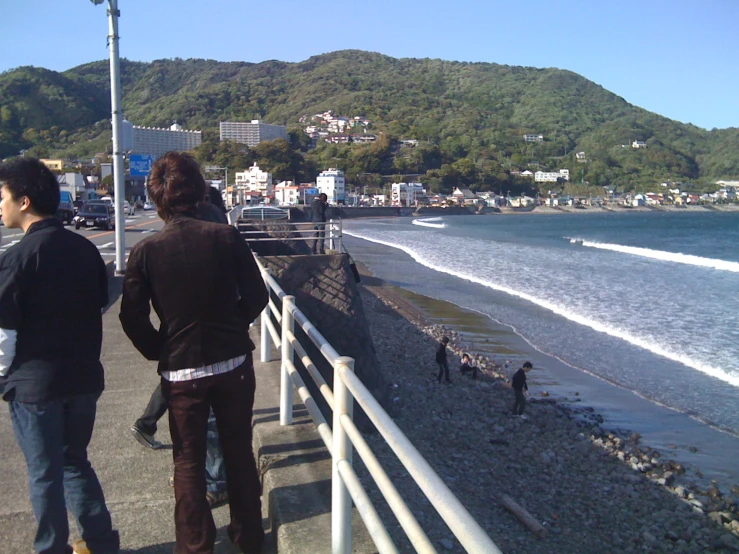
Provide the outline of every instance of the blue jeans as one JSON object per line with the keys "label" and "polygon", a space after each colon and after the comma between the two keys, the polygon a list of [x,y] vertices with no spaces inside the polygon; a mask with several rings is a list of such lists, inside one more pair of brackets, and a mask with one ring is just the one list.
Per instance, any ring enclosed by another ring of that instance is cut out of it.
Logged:
{"label": "blue jeans", "polygon": [[16,439],[26,459],[31,504],[37,521],[37,531],[33,546],[39,554],[61,554],[66,552],[69,536],[67,508],[76,519],[79,531],[91,551],[97,554],[116,554],[119,550],[119,536],[113,528],[100,483],[87,457],[87,448],[91,438],[96,414],[96,405],[100,392],[42,403],[9,402],[10,414]]}
{"label": "blue jeans", "polygon": [[211,407],[207,424],[207,440],[205,474],[206,480],[206,489],[213,493],[221,493],[226,491],[226,476],[224,460],[215,417]]}

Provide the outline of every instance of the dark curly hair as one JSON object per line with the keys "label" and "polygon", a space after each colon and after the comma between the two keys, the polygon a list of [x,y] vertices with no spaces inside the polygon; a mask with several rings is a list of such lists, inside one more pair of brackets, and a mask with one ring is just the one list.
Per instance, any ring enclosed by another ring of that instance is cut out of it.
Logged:
{"label": "dark curly hair", "polygon": [[155,161],[149,174],[147,188],[149,196],[156,206],[159,214],[166,220],[177,214],[185,213],[195,215],[197,204],[204,200],[206,189],[205,181],[201,173],[200,166],[191,155],[170,150]]}
{"label": "dark curly hair", "polygon": [[34,158],[22,158],[18,157],[0,165],[0,184],[5,185],[14,200],[19,200],[24,196],[29,199],[32,209],[37,213],[44,216],[54,215],[57,211],[60,201],[60,187],[56,178],[52,171],[39,160]]}

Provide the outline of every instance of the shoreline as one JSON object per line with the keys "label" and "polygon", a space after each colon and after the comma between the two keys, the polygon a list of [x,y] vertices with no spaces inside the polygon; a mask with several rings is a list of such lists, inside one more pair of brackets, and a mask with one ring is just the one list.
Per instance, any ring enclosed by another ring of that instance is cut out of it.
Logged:
{"label": "shoreline", "polygon": [[[502,207],[497,211],[487,211],[481,214],[474,213],[470,207],[470,215],[494,216],[499,215],[552,215],[575,214],[617,214],[640,213],[731,213],[739,212],[739,204],[720,204],[722,205],[688,206],[681,207],[671,206],[650,206],[628,207],[623,206],[591,207],[576,208],[571,206],[562,207],[537,206],[530,209],[526,208],[522,209],[518,208]],[[419,214],[413,213],[411,217],[423,217],[444,215],[447,208],[441,207],[425,207],[424,209],[427,213]]]}
{"label": "shoreline", "polygon": [[[718,519],[723,525],[716,529],[739,536],[739,522],[736,507],[739,496],[739,486],[731,483],[724,493],[716,484],[701,478],[701,471],[692,466],[672,460],[670,456],[644,444],[640,435],[621,428],[611,429],[597,409],[581,404],[583,397],[569,398],[543,391],[537,384],[532,392],[531,410],[542,411],[555,415],[557,421],[567,420],[566,425],[574,425],[578,430],[575,441],[582,441],[599,451],[598,459],[618,460],[623,469],[627,470],[626,481],[636,480],[658,486],[672,497],[689,506],[693,514],[699,512],[707,525],[709,519]],[[473,334],[470,342],[470,330],[456,331],[454,327],[439,323],[439,318],[431,316],[428,306],[419,301],[420,296],[374,277],[366,266],[359,263],[363,276],[363,287],[408,324],[428,337],[435,339],[446,333],[452,340],[454,355],[450,363],[451,373],[456,376],[454,388],[458,380],[466,384],[467,380],[452,368],[463,351],[475,354],[476,364],[483,369],[483,376],[476,388],[490,389],[503,394],[505,411],[510,391],[504,383],[505,369],[499,359],[477,354],[475,341],[485,339]],[[461,313],[463,317],[474,317],[474,313],[449,303],[424,297],[428,302],[447,305],[452,320],[451,312]],[[504,358],[529,357],[528,352],[501,352]],[[394,402],[400,403],[401,415],[408,402],[402,395],[394,396]],[[690,549],[677,551],[698,551],[719,545],[710,541],[696,550]],[[725,513],[731,520],[723,518],[719,513]],[[506,417],[506,423],[518,420]],[[387,374],[388,379],[394,379],[394,374]],[[501,430],[499,423],[494,429]],[[544,460],[550,456],[542,454]]]}

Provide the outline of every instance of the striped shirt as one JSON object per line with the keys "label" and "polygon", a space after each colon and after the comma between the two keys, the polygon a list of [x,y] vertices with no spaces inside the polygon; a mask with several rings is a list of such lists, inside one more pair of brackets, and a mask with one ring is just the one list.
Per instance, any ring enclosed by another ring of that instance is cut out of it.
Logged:
{"label": "striped shirt", "polygon": [[166,380],[172,382],[179,382],[188,381],[221,374],[231,371],[243,364],[246,359],[246,355],[242,355],[228,360],[196,368],[190,368],[168,371],[162,371],[161,376]]}

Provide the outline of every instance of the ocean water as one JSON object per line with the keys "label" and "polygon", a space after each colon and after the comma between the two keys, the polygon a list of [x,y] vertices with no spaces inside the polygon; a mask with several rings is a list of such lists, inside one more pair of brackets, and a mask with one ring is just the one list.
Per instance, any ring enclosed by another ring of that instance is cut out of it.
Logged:
{"label": "ocean water", "polygon": [[[383,246],[382,253],[371,258],[368,263],[377,276],[421,294],[452,302],[511,327],[537,349],[643,397],[735,435],[739,435],[739,213],[642,213],[620,214],[461,216],[415,219],[344,220],[344,234]],[[352,249],[352,237],[346,243]]]}

